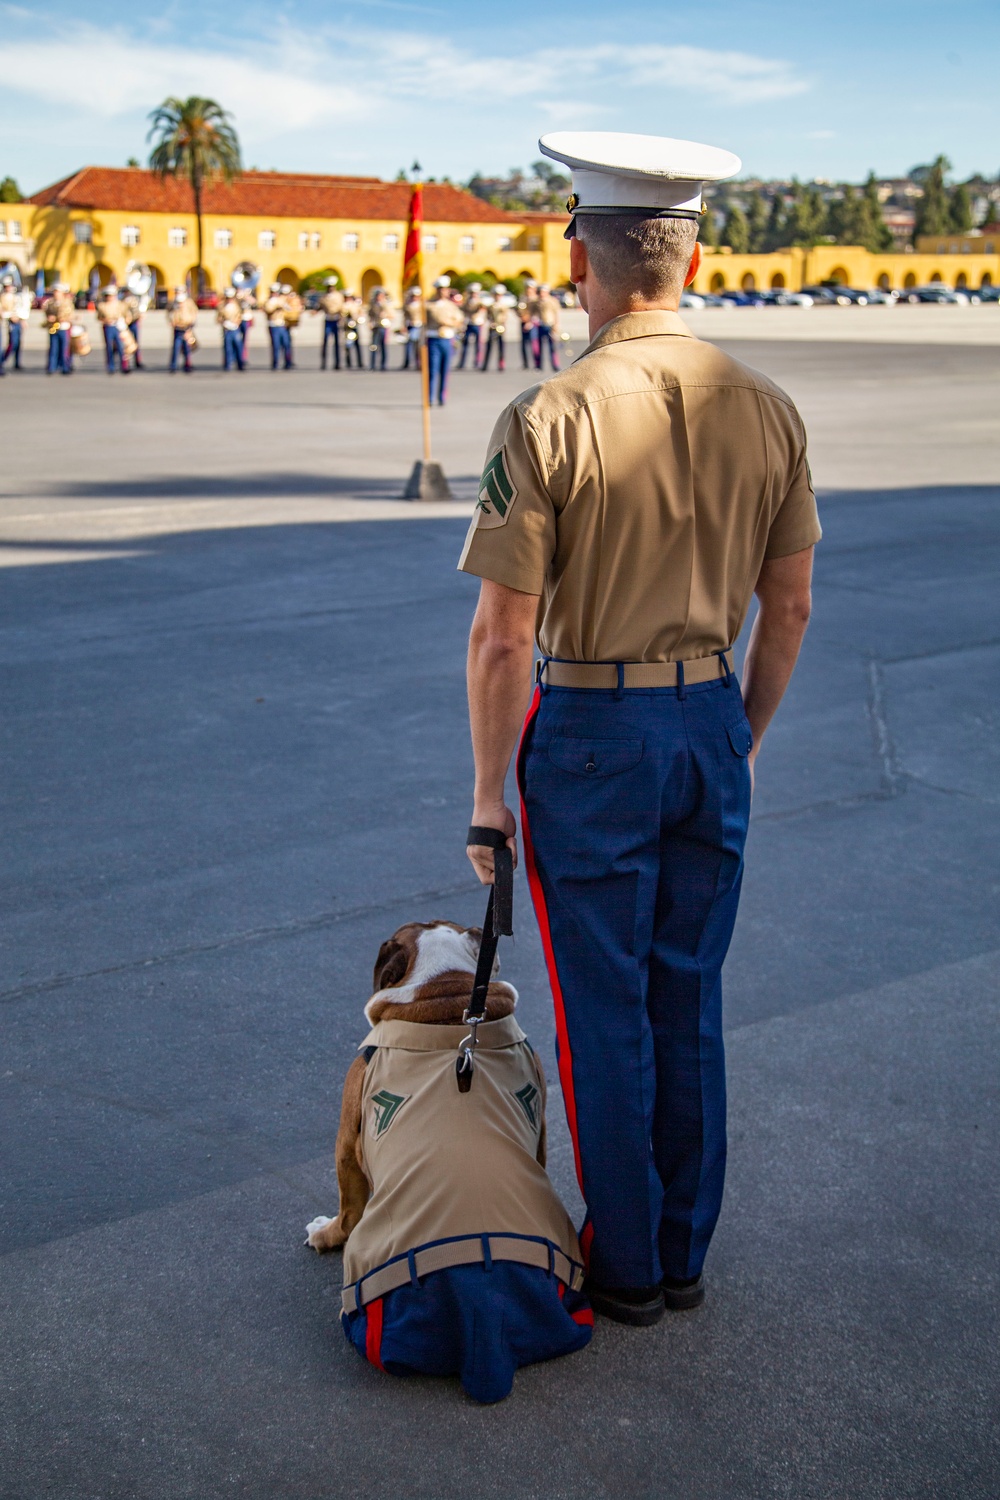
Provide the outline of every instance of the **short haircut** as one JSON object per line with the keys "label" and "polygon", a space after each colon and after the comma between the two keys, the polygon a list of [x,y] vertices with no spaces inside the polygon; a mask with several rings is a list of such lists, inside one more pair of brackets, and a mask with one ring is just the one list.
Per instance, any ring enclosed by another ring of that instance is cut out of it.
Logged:
{"label": "short haircut", "polygon": [[698,235],[698,221],[672,218],[646,218],[636,213],[581,215],[576,218],[576,232],[584,245],[595,277],[606,290],[616,295],[631,295],[646,301],[661,301],[680,294]]}

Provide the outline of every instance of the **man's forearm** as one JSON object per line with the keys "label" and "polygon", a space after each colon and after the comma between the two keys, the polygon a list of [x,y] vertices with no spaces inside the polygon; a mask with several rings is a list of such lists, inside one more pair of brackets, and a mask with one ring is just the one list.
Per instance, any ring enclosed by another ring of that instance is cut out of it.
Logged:
{"label": "man's forearm", "polygon": [[484,813],[503,804],[505,778],[519,736],[530,694],[534,647],[533,640],[500,641],[474,629],[470,641],[468,660],[468,689],[471,729],[475,766],[475,809]]}

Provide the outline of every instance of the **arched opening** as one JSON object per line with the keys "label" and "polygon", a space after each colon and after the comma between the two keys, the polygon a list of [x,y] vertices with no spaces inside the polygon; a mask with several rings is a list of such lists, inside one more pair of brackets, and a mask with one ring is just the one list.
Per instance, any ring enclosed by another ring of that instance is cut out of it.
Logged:
{"label": "arched opening", "polygon": [[532,269],[523,269],[518,272],[518,276],[525,281],[533,281],[537,279],[535,273]]}
{"label": "arched opening", "polygon": [[883,271],[878,278],[878,287],[885,292],[891,289],[891,282],[889,274]]}
{"label": "arched opening", "polygon": [[166,279],[162,269],[158,266],[149,263],[148,267],[153,277],[153,283],[149,293],[150,307],[165,306],[166,298],[169,294]]}
{"label": "arched opening", "polygon": [[904,289],[911,289],[915,287],[917,283],[915,273],[910,272],[906,274],[904,281]]}
{"label": "arched opening", "polygon": [[838,266],[831,271],[827,280],[827,284],[834,283],[832,284],[847,286],[849,285],[849,274],[845,267]]}
{"label": "arched opening", "polygon": [[753,272],[745,272],[741,280],[741,287],[744,292],[750,292],[756,290],[756,280]]}
{"label": "arched opening", "polygon": [[935,270],[930,277],[930,283],[935,284],[935,283],[939,284],[943,282],[943,276],[939,270]]}
{"label": "arched opening", "polygon": [[274,280],[282,284],[291,286],[293,290],[298,291],[300,278],[298,272],[293,268],[286,266],[277,271]]}
{"label": "arched opening", "polygon": [[91,267],[88,280],[88,288],[95,292],[107,286],[113,280],[113,273],[110,267],[101,261]]}
{"label": "arched opening", "polygon": [[385,282],[381,272],[373,268],[369,268],[363,273],[361,287],[362,296],[367,300],[376,288],[384,286]]}
{"label": "arched opening", "polygon": [[980,287],[989,287],[993,285],[992,274],[988,272],[984,272],[981,278]]}
{"label": "arched opening", "polygon": [[772,276],[770,282],[770,286],[772,290],[780,289],[784,289],[786,285],[786,281],[784,273],[780,272],[775,272]]}
{"label": "arched opening", "polygon": [[299,287],[300,294],[312,290],[326,292],[328,281],[333,280],[339,290],[344,290],[345,283],[341,273],[333,267],[326,267],[310,273],[301,279]]}
{"label": "arched opening", "polygon": [[957,275],[955,285],[956,289],[966,289],[968,285],[968,279],[966,273],[962,272]]}
{"label": "arched opening", "polygon": [[[187,271],[185,279],[193,294],[197,292],[198,286],[198,267],[193,265]],[[211,290],[213,287],[211,272],[203,266],[200,272],[205,290]]]}
{"label": "arched opening", "polygon": [[710,283],[710,291],[714,293],[718,293],[724,290],[726,286],[725,276],[720,272],[716,272],[712,277]]}

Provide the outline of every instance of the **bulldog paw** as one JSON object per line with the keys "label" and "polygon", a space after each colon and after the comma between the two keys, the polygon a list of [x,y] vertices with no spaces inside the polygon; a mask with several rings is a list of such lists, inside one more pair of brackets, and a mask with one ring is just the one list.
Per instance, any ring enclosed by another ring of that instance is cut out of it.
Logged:
{"label": "bulldog paw", "polygon": [[305,1243],[320,1253],[337,1247],[345,1243],[346,1237],[339,1228],[339,1217],[331,1219],[325,1216],[318,1216],[306,1226],[307,1239]]}

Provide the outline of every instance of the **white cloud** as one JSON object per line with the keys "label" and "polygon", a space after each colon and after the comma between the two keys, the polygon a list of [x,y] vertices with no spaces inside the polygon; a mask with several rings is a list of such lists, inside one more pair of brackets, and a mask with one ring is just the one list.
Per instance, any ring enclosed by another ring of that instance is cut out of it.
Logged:
{"label": "white cloud", "polygon": [[[110,32],[82,24],[54,26],[47,40],[5,38],[4,68],[7,87],[39,100],[108,119],[145,111],[168,94],[201,93],[220,100],[234,114],[243,142],[255,152],[290,132],[351,124],[399,126],[461,102],[471,123],[477,115],[495,119],[504,106],[530,107],[550,121],[584,124],[616,111],[630,94],[670,106],[674,92],[703,97],[718,105],[753,105],[802,94],[809,86],[787,62],[746,53],[684,46],[602,44],[520,52],[505,60],[493,49],[464,47],[431,33],[395,30],[355,32],[351,40],[349,70],[345,68],[341,36],[303,35],[289,26],[221,50],[152,43],[132,38],[122,26]],[[572,80],[574,98],[564,97],[567,80]]]}

